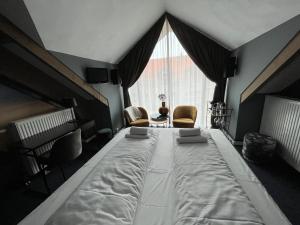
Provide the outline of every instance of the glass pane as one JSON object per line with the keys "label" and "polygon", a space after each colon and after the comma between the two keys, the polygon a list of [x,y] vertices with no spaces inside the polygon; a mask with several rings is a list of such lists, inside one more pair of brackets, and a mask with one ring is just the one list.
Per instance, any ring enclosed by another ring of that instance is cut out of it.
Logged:
{"label": "glass pane", "polygon": [[195,65],[178,40],[167,21],[166,21],[164,25],[157,44],[147,65],[137,82],[129,89],[132,105],[139,106],[145,107],[149,114],[157,113],[161,103],[158,97],[159,94],[166,94],[167,98],[166,103],[171,115],[175,107],[179,105],[193,105],[197,107],[198,111],[196,126],[205,127],[210,120],[206,120],[208,102],[212,100],[215,84],[208,79],[206,77],[199,68]]}

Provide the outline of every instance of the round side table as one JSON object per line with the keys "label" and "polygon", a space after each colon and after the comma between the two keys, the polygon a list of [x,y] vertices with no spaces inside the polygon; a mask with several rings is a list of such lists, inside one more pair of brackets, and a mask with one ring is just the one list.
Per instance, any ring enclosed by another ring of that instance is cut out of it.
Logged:
{"label": "round side table", "polygon": [[161,114],[157,113],[153,114],[151,114],[150,117],[150,126],[159,127],[168,127],[169,122],[169,118],[168,114],[167,116],[162,116]]}

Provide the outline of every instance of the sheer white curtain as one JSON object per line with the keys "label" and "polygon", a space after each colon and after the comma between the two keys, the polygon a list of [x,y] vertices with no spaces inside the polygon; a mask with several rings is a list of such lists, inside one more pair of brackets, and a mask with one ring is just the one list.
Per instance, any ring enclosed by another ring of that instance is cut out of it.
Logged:
{"label": "sheer white curtain", "polygon": [[209,80],[193,62],[187,54],[176,37],[169,24],[165,22],[158,42],[146,67],[138,80],[129,90],[132,105],[145,107],[149,114],[157,113],[161,103],[158,97],[159,94],[166,94],[167,98],[166,103],[171,115],[175,107],[179,105],[194,105],[197,107],[198,111],[196,126],[204,127],[211,120],[206,120],[207,107],[207,103],[212,100],[215,84]]}

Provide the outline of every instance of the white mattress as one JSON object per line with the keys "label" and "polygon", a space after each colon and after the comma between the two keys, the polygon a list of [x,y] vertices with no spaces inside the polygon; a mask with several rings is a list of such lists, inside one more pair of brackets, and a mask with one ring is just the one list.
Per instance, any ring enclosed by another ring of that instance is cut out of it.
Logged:
{"label": "white mattress", "polygon": [[[177,203],[182,191],[176,183],[176,179],[181,176],[186,177],[185,170],[181,169],[178,159],[182,160],[186,155],[175,154],[177,148],[180,152],[182,147],[175,144],[174,137],[174,133],[177,129],[155,128],[159,133],[159,137],[153,155],[151,162],[147,167],[147,172],[144,178],[143,186],[134,217],[134,225],[169,225],[174,224],[176,220],[179,224],[193,224],[187,220],[181,223],[177,221],[178,213],[180,210]],[[245,196],[249,199],[259,216],[255,216],[257,223],[239,223],[242,224],[259,224],[260,217],[264,224],[277,225],[281,225],[290,224],[286,218],[268,194],[264,188],[237,152],[223,134],[218,130],[208,130],[220,152],[238,182],[242,187]],[[19,223],[26,225],[45,224],[53,215],[68,199],[85,180],[89,173],[95,168],[101,164],[100,160],[117,145],[123,139],[125,134],[128,130],[123,130],[98,153],[60,187],[45,201],[30,214]],[[185,152],[193,151],[194,144],[183,145],[186,151]],[[209,224],[204,219],[203,222],[199,215],[197,222],[200,224]],[[197,193],[197,189],[195,189],[195,194],[202,194],[201,192]],[[189,160],[194,160],[191,156]],[[188,187],[190,184],[183,186]]]}

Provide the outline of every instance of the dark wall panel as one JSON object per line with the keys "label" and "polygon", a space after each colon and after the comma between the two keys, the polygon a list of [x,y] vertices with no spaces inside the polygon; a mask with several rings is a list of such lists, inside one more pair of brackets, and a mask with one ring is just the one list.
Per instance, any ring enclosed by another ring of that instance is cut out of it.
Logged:
{"label": "dark wall panel", "polygon": [[[283,90],[282,92],[278,93],[279,95],[291,98],[300,99],[300,79],[298,80],[294,83],[288,87]],[[300,74],[300,71],[299,72]]]}
{"label": "dark wall panel", "polygon": [[265,96],[261,94],[256,94],[252,96],[246,101],[246,102],[241,105],[240,104],[239,113],[239,117],[238,119],[239,125],[237,128],[236,140],[243,140],[243,136],[248,132],[250,132],[259,131],[264,104]]}

